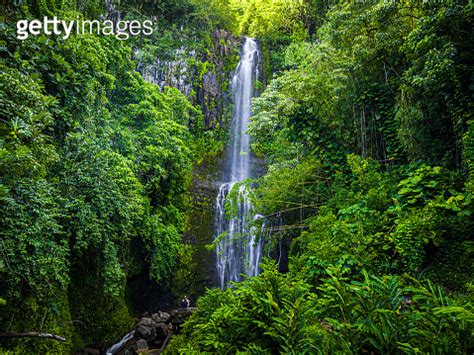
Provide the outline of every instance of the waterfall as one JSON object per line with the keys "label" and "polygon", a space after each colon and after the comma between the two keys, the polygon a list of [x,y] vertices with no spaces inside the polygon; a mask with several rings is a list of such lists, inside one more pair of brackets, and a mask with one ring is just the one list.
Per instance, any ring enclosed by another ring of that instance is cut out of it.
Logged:
{"label": "waterfall", "polygon": [[226,220],[225,202],[228,194],[236,183],[252,177],[251,164],[251,155],[249,149],[249,136],[246,132],[251,114],[251,99],[254,95],[254,84],[258,74],[258,63],[260,55],[256,41],[250,38],[246,38],[242,49],[241,58],[232,81],[235,108],[231,128],[231,140],[228,150],[228,163],[226,167],[224,182],[220,185],[215,207],[216,213],[216,237],[221,236],[216,249],[217,269],[220,287],[225,288],[230,281],[241,281],[241,274],[256,276],[259,271],[258,265],[262,255],[263,244],[262,240],[257,240],[257,232],[254,228],[249,226],[252,218],[259,218],[251,216],[252,208],[246,186],[240,185],[237,192],[237,215],[230,220]]}

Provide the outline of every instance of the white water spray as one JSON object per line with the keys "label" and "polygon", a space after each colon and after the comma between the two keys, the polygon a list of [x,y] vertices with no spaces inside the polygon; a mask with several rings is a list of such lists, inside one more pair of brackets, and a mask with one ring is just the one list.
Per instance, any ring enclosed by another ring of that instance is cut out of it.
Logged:
{"label": "white water spray", "polygon": [[106,350],[106,355],[113,355],[120,351],[127,343],[130,340],[134,337],[134,331],[133,331],[129,333],[128,333],[120,340],[116,343],[114,344]]}

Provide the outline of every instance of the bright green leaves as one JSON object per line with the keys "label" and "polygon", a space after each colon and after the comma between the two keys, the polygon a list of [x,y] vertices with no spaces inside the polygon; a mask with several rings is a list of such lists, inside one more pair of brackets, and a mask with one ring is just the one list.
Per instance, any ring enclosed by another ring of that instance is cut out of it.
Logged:
{"label": "bright green leaves", "polygon": [[185,325],[182,335],[174,338],[170,344],[169,352],[200,351],[237,351],[300,354],[351,352],[395,352],[417,348],[423,351],[439,349],[452,353],[461,353],[472,346],[472,306],[466,302],[455,302],[440,289],[429,282],[422,283],[410,277],[387,275],[378,277],[363,270],[354,275],[350,268],[352,262],[347,259],[334,266],[318,263],[321,273],[312,276],[311,283],[301,281],[301,270],[296,270],[286,274],[278,273],[275,265],[264,264],[264,272],[257,277],[249,278],[225,291],[214,289],[198,300],[198,309]]}
{"label": "bright green leaves", "polygon": [[2,217],[0,221],[2,255],[1,259],[4,266],[1,270],[1,277],[4,287],[2,295],[8,300],[13,300],[21,294],[21,284],[25,284],[37,297],[46,299],[53,296],[57,290],[65,290],[69,284],[68,265],[69,250],[67,242],[64,238],[64,231],[60,223],[63,215],[57,195],[57,190],[50,184],[43,180],[24,180],[16,180],[16,185],[10,188],[9,197],[0,199],[0,213]]}
{"label": "bright green leaves", "polygon": [[[43,312],[59,313],[82,320],[76,331],[88,342],[115,339],[130,326],[130,318],[124,302],[124,293],[127,277],[149,270],[149,278],[161,282],[170,275],[176,262],[181,236],[186,226],[187,189],[190,181],[197,141],[203,134],[203,114],[177,89],[167,88],[162,92],[158,86],[144,81],[131,58],[131,45],[106,36],[71,36],[66,42],[55,37],[37,36],[21,42],[15,38],[13,22],[5,27],[5,39],[2,43],[5,59],[1,64],[0,83],[0,241],[0,296],[7,301],[7,308],[0,318],[4,321],[14,319],[21,331],[41,329]],[[25,313],[32,313],[32,322],[24,325],[29,316],[15,314],[14,304]],[[26,301],[41,304],[31,311]],[[57,319],[63,324],[71,324],[70,319]],[[78,13],[64,13],[76,19]],[[89,11],[98,10],[92,4]]]}
{"label": "bright green leaves", "polygon": [[148,261],[150,269],[149,274],[150,278],[158,282],[171,275],[174,266],[177,260],[181,236],[181,232],[184,227],[182,220],[183,217],[177,209],[172,207],[165,208],[153,215],[149,216],[143,229],[143,241],[148,252]]}
{"label": "bright green leaves", "polygon": [[[256,206],[285,230],[271,233],[275,240],[293,240],[293,252],[304,259],[312,255],[326,262],[335,262],[343,255],[352,255],[357,262],[366,265],[373,272],[419,272],[447,249],[466,258],[470,256],[469,247],[461,250],[471,235],[472,192],[469,184],[463,187],[466,171],[453,169],[463,165],[460,158],[469,166],[471,153],[467,78],[472,76],[466,61],[468,50],[461,34],[468,33],[467,25],[471,7],[461,4],[401,4],[384,1],[369,2],[341,2],[327,8],[318,2],[310,4],[327,15],[314,40],[302,39],[286,43],[285,56],[286,71],[273,78],[261,96],[253,101],[254,114],[249,129],[256,152],[266,156],[270,164],[267,175],[261,179]],[[457,275],[470,273],[453,259],[449,262],[454,268],[463,269]],[[296,222],[307,230],[302,233],[290,229]],[[283,42],[288,39],[282,34],[279,39]],[[267,41],[263,45],[275,50]],[[297,265],[304,265],[304,260],[298,260]]]}
{"label": "bright green leaves", "polygon": [[397,187],[398,188],[396,206],[421,206],[425,205],[452,211],[457,212],[459,216],[469,216],[472,212],[472,193],[468,191],[463,192],[459,192],[453,187],[451,182],[448,177],[448,172],[440,167],[431,167],[426,165],[422,165],[409,173],[408,177],[400,182]]}
{"label": "bright green leaves", "polygon": [[67,244],[63,239],[62,215],[57,187],[45,179],[49,169],[59,158],[50,136],[53,123],[51,112],[55,107],[56,100],[51,96],[45,95],[40,81],[33,79],[17,70],[2,66],[0,77],[0,96],[2,119],[0,123],[0,170],[2,193],[0,197],[1,233],[6,268],[1,271],[8,280],[5,290],[5,297],[18,297],[20,290],[19,284],[25,283],[41,298],[52,297],[56,289],[66,290],[69,280],[67,272],[69,252]]}
{"label": "bright green leaves", "polygon": [[[449,180],[447,172],[440,167],[432,167],[424,165],[410,171],[407,178],[399,182],[394,200],[394,205],[387,210],[396,214],[395,227],[390,234],[390,238],[395,244],[395,250],[400,254],[400,259],[406,270],[415,270],[425,263],[428,256],[424,254],[428,246],[434,246],[440,249],[440,254],[444,253],[440,248],[447,248],[451,240],[468,239],[470,226],[469,217],[472,212],[472,204],[471,195],[467,193],[460,193],[451,188],[452,184]],[[468,247],[463,254],[469,255]],[[452,246],[459,249],[460,245]]]}
{"label": "bright green leaves", "polygon": [[261,277],[251,278],[242,283],[235,284],[232,288],[225,291],[217,290],[209,291],[207,295],[198,301],[198,310],[186,324],[184,332],[188,341],[180,344],[177,340],[170,346],[176,350],[186,347],[196,346],[203,351],[227,351],[231,349],[235,351],[247,351],[258,348],[264,351],[282,351],[292,353],[300,353],[304,347],[310,346],[310,332],[306,325],[311,324],[312,304],[306,301],[313,299],[309,294],[309,286],[303,282],[291,279],[287,276],[279,273],[273,263],[265,266]]}
{"label": "bright green leaves", "polygon": [[[272,161],[280,155],[284,155],[286,150],[293,151],[288,145],[299,146],[302,154],[313,152],[320,146],[333,151],[336,147],[346,145],[341,139],[345,138],[341,129],[346,124],[342,115],[345,106],[338,103],[347,95],[348,75],[338,67],[340,60],[338,51],[325,45],[307,45],[301,44],[301,53],[297,55],[305,57],[298,68],[287,72],[273,80],[261,96],[253,101],[254,116],[249,127],[250,134],[255,138],[254,145],[258,152],[267,154]],[[293,63],[292,55],[287,54],[289,64]],[[288,51],[299,47],[294,44]]]}
{"label": "bright green leaves", "polygon": [[147,200],[143,195],[144,189],[133,172],[133,165],[131,161],[119,154],[108,150],[103,150],[89,137],[79,135],[66,141],[69,154],[65,160],[63,168],[65,173],[61,180],[61,189],[65,199],[64,206],[64,212],[67,219],[66,228],[72,251],[75,258],[85,258],[90,252],[98,247],[102,252],[103,263],[101,270],[102,285],[105,293],[118,298],[123,290],[125,275],[123,268],[127,262],[125,256],[128,252],[128,244],[133,237],[137,237],[136,227],[142,222],[147,206]]}
{"label": "bright green leaves", "polygon": [[268,37],[278,38],[284,36],[293,36],[299,38],[304,38],[306,34],[305,23],[301,20],[304,18],[304,14],[308,7],[303,1],[265,0],[254,0],[246,2],[236,0],[232,0],[231,5],[236,11],[239,16],[238,20],[240,24],[240,32],[246,35],[263,38]]}
{"label": "bright green leaves", "polygon": [[401,204],[411,204],[409,205],[424,204],[429,199],[433,198],[439,190],[441,190],[446,186],[445,177],[442,173],[442,167],[432,167],[424,165],[409,174],[408,178],[401,181],[398,185],[399,190],[398,191],[399,199],[398,199]]}
{"label": "bright green leaves", "polygon": [[143,215],[145,199],[142,195],[143,188],[133,173],[131,162],[119,154],[109,151],[101,150],[85,137],[70,141],[71,147],[70,158],[65,161],[65,171],[75,171],[74,174],[64,176],[62,182],[64,194],[71,199],[65,203],[71,217],[71,232],[75,239],[74,249],[82,253],[93,245],[103,243],[105,239],[118,242],[129,239],[132,234],[134,223]]}
{"label": "bright green leaves", "polygon": [[52,128],[52,119],[50,111],[55,106],[55,98],[43,94],[41,84],[15,70],[3,67],[0,76],[0,98],[2,119],[0,123],[0,170],[5,183],[13,184],[16,177],[33,177],[44,176],[46,172],[45,167],[54,162],[58,158],[47,132]]}
{"label": "bright green leaves", "polygon": [[180,125],[172,121],[164,121],[151,126],[138,135],[139,139],[140,173],[147,189],[152,197],[152,204],[156,205],[162,202],[177,201],[180,194],[183,193],[190,178],[192,152],[188,145],[191,144],[191,138],[185,126]]}
{"label": "bright green leaves", "polygon": [[473,213],[472,194],[469,193],[463,194],[459,193],[453,190],[448,191],[452,194],[445,202],[443,201],[438,204],[439,207],[445,208],[452,211],[457,212],[462,216],[469,216]]}
{"label": "bright green leaves", "polygon": [[[350,255],[358,264],[363,265],[372,272],[419,272],[432,258],[445,260],[449,250],[457,255],[460,261],[470,257],[470,249],[465,243],[470,239],[472,200],[470,193],[460,193],[450,187],[457,183],[447,171],[439,167],[432,167],[425,165],[411,167],[397,179],[392,172],[380,172],[380,165],[371,160],[367,160],[355,155],[348,155],[348,162],[352,171],[352,176],[345,176],[339,173],[332,177],[332,184],[325,195],[318,195],[324,198],[316,214],[312,212],[306,214],[305,224],[310,227],[293,241],[292,250],[296,257],[293,261],[295,267],[303,267],[313,256],[324,263],[335,263],[344,255]],[[453,268],[459,269],[458,276],[460,283],[456,283],[458,289],[466,287],[466,278],[472,271],[472,264],[459,264],[455,257],[449,261]],[[286,185],[280,181],[276,186],[262,184],[262,188],[275,192]],[[292,218],[280,205],[279,209],[288,225]],[[291,189],[287,187],[286,197],[297,191],[297,185],[293,180]],[[274,233],[273,238],[281,238],[280,234]],[[287,238],[293,234],[286,233]]]}

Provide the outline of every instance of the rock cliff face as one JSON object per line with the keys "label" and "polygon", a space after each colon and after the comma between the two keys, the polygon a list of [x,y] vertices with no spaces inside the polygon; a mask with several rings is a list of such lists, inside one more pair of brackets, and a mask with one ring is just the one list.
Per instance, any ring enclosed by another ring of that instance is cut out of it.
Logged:
{"label": "rock cliff face", "polygon": [[204,115],[204,120],[203,124],[206,129],[212,129],[218,127],[226,127],[229,123],[231,115],[229,88],[237,60],[240,41],[224,30],[220,30],[212,32],[209,48],[204,48],[200,51],[189,49],[184,45],[176,48],[172,54],[167,56],[169,58],[157,57],[151,62],[145,62],[140,59],[141,55],[138,49],[134,54],[138,60],[137,69],[147,81],[159,85],[163,90],[165,86],[175,87],[188,97],[192,103],[200,106]]}
{"label": "rock cliff face", "polygon": [[188,51],[183,45],[179,48],[175,49],[172,59],[165,59],[157,57],[152,63],[145,63],[140,60],[138,62],[137,69],[142,75],[146,81],[159,85],[163,90],[165,86],[175,87],[188,97],[191,97],[191,91],[193,87],[193,80],[194,68],[189,66],[189,62],[194,59],[195,60],[197,55],[195,50]]}
{"label": "rock cliff face", "polygon": [[218,122],[220,127],[227,127],[230,122],[232,115],[232,111],[230,107],[232,100],[230,89],[233,74],[238,61],[238,55],[240,48],[240,40],[238,40],[226,31],[221,30],[213,33],[211,37],[213,45],[209,50],[208,61],[213,64],[212,69],[203,74],[201,87],[198,91],[198,102],[202,109],[205,117],[204,128],[214,128]]}

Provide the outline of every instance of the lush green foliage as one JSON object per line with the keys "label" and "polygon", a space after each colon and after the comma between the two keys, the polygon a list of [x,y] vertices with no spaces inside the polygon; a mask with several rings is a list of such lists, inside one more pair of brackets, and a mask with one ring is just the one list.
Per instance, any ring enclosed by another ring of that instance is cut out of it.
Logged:
{"label": "lush green foliage", "polygon": [[[268,172],[258,180],[258,188],[252,193],[255,211],[267,217],[262,235],[279,247],[269,251],[281,260],[278,270],[290,269],[287,274],[278,273],[274,266],[266,266],[262,274],[224,291],[212,290],[198,302],[199,309],[171,345],[173,351],[321,353],[470,353],[473,349],[472,316],[473,254],[472,105],[472,70],[468,58],[472,49],[472,30],[469,25],[473,7],[464,3],[371,1],[367,2],[295,1],[290,2],[257,0],[246,2],[234,1],[243,33],[260,36],[268,72],[275,73],[259,98],[253,100],[253,115],[250,126],[254,151],[269,161]],[[281,246],[290,245],[288,263],[281,253]]]}
{"label": "lush green foliage", "polygon": [[405,352],[410,353],[462,353],[472,349],[474,338],[472,327],[474,321],[472,307],[457,303],[444,294],[443,290],[429,282],[422,283],[408,276],[371,276],[364,271],[355,275],[351,272],[352,264],[347,259],[345,263],[326,267],[310,264],[303,270],[283,274],[278,272],[275,264],[266,265],[261,275],[251,278],[224,291],[216,289],[210,291],[198,301],[198,310],[186,324],[183,333],[174,339],[170,345],[170,352],[190,352],[198,350],[225,353],[234,353],[240,351],[255,353],[325,354],[342,352],[355,353],[364,352],[387,353]]}
{"label": "lush green foliage", "polygon": [[131,328],[132,320],[124,300],[126,278],[144,272],[157,283],[169,278],[179,255],[181,236],[186,227],[187,193],[194,161],[199,160],[206,140],[202,112],[175,88],[160,90],[158,86],[145,82],[135,70],[136,62],[132,61],[131,44],[111,38],[90,35],[73,36],[67,40],[41,35],[20,41],[15,38],[14,25],[16,19],[33,16],[59,14],[64,18],[75,16],[98,16],[103,4],[59,3],[40,1],[28,3],[9,2],[2,24],[0,83],[1,120],[0,125],[0,293],[3,305],[0,319],[2,331],[46,331],[66,336],[66,343],[31,340],[3,341],[2,346],[22,353],[29,350],[66,352],[92,343],[103,344],[116,339]]}
{"label": "lush green foliage", "polygon": [[[465,31],[472,8],[461,4],[405,6],[391,2],[380,1],[371,4],[351,3],[335,5],[331,8],[324,23],[317,32],[318,41],[295,41],[286,48],[286,64],[291,68],[272,80],[262,96],[254,101],[255,114],[250,128],[256,151],[268,157],[271,165],[259,188],[261,196],[257,200],[261,213],[272,216],[282,212],[286,224],[305,225],[309,229],[302,234],[291,230],[279,238],[297,238],[293,246],[294,252],[303,257],[311,255],[333,263],[343,255],[348,255],[375,272],[420,272],[424,270],[451,288],[459,290],[465,288],[472,275],[472,239],[472,180],[468,96],[466,51],[470,44],[460,38]],[[451,269],[455,276],[448,281],[446,269]],[[451,252],[456,258],[446,258]]]}

